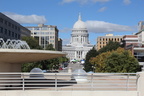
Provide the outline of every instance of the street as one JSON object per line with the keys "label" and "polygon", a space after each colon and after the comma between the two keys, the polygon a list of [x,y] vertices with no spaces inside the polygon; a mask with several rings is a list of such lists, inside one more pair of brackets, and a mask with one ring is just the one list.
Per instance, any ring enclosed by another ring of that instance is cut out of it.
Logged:
{"label": "street", "polygon": [[76,62],[78,63],[69,63],[68,67],[65,68],[65,69],[58,71],[61,72],[68,72],[68,69],[71,68],[72,70],[72,72],[77,69],[82,69],[83,67],[84,66],[80,64],[82,63]]}

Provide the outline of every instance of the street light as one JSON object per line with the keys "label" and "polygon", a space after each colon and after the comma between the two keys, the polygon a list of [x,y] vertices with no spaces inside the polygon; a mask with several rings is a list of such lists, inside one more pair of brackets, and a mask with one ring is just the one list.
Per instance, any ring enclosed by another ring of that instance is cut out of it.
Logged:
{"label": "street light", "polygon": [[94,74],[95,72],[95,68],[97,67],[93,66],[92,67]]}

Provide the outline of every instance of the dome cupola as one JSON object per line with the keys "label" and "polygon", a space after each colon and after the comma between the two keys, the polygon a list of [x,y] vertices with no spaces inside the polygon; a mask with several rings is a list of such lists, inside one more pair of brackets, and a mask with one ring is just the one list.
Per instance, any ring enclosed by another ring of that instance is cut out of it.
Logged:
{"label": "dome cupola", "polygon": [[74,24],[73,29],[87,29],[86,26],[85,21],[84,23],[81,19],[81,14],[79,13],[78,21]]}

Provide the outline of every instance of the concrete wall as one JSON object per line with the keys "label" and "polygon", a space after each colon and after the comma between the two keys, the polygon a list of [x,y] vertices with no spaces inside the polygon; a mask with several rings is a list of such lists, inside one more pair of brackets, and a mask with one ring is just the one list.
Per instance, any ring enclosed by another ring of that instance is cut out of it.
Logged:
{"label": "concrete wall", "polygon": [[38,91],[0,91],[0,96],[139,96],[138,92],[136,91],[40,91],[36,90]]}

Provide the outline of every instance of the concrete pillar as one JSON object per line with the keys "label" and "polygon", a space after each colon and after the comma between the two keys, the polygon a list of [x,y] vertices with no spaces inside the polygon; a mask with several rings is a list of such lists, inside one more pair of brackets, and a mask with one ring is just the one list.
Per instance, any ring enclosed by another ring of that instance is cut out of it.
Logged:
{"label": "concrete pillar", "polygon": [[82,37],[82,40],[84,44],[84,37]]}
{"label": "concrete pillar", "polygon": [[139,96],[144,96],[144,72],[138,72],[138,77],[139,75],[138,80],[137,91],[139,92]]}

